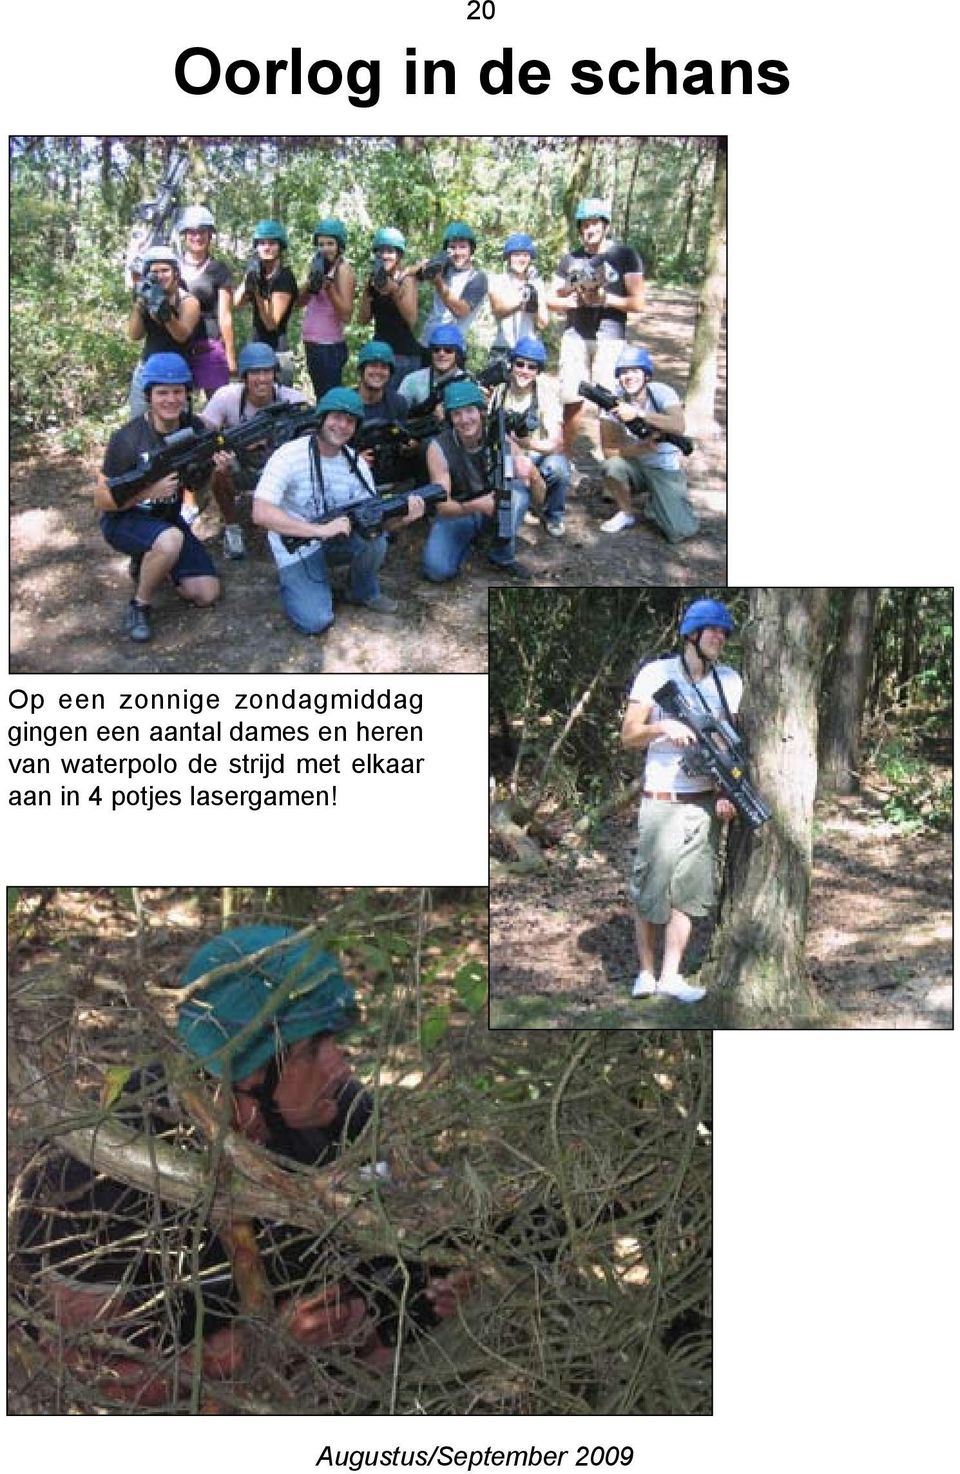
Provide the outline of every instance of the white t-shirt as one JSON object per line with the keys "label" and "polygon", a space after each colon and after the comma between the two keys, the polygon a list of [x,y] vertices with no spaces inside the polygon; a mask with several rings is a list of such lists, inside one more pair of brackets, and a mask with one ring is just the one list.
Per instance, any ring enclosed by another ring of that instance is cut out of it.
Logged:
{"label": "white t-shirt", "polygon": [[[342,451],[333,457],[321,456],[322,488],[314,474],[310,449],[310,436],[304,436],[279,447],[267,462],[255,491],[255,499],[264,499],[296,518],[312,522],[349,505],[376,495],[369,468],[363,460],[357,461],[357,473],[352,468],[353,456]],[[285,550],[279,533],[269,531],[268,538],[278,568],[288,566],[304,553],[309,554],[316,550],[315,545],[304,543],[302,549],[292,553]]]}
{"label": "white t-shirt", "polygon": [[[652,700],[654,692],[670,680],[675,680],[694,707],[701,707],[699,691],[713,716],[726,719],[712,671],[708,671],[703,679],[695,684],[691,681],[679,656],[671,656],[653,661],[639,670],[629,693],[629,700],[646,703]],[[695,792],[710,791],[712,786],[703,776],[691,777],[682,770],[681,760],[689,750],[665,737],[656,737],[646,750],[645,788],[658,792]],[[731,715],[737,714],[742,696],[743,685],[741,676],[729,666],[715,666]],[[654,701],[649,719],[653,723],[669,716]]]}

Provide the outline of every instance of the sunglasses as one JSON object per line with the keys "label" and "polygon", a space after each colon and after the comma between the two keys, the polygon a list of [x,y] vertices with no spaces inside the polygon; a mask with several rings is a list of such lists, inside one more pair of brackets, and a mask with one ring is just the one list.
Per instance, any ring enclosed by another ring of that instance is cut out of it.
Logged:
{"label": "sunglasses", "polygon": [[535,371],[539,369],[539,364],[535,361],[523,358],[514,358],[513,362],[514,367],[530,369]]}

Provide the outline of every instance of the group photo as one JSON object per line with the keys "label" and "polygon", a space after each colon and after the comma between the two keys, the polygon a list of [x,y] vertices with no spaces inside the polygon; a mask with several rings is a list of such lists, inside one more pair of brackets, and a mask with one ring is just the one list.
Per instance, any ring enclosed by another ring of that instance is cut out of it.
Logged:
{"label": "group photo", "polygon": [[720,137],[181,138],[30,136],[11,139],[11,666],[17,672],[486,671],[488,588],[502,586],[721,583],[726,576],[725,355],[726,139]]}

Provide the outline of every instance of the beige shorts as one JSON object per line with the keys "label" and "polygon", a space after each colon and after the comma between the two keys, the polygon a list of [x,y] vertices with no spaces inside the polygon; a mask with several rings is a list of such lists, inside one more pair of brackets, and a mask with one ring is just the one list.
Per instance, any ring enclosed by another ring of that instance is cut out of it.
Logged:
{"label": "beige shorts", "polygon": [[570,329],[566,329],[561,338],[559,364],[560,395],[563,405],[583,400],[578,388],[580,380],[589,380],[612,391],[616,389],[615,366],[626,341],[620,338],[585,339]]}
{"label": "beige shorts", "polygon": [[637,850],[628,880],[628,892],[639,917],[656,924],[665,925],[673,908],[693,918],[708,914],[715,904],[717,892],[717,860],[720,826],[715,814],[716,795],[712,792],[694,802],[673,803],[663,800],[643,799],[639,810]]}

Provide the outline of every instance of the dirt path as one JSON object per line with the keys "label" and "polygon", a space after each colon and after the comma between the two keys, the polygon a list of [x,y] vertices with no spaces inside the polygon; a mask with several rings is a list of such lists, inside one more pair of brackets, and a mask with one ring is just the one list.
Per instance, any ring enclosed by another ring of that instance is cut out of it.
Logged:
{"label": "dirt path", "polygon": [[[807,958],[816,994],[846,1025],[857,1029],[952,1027],[952,856],[949,836],[912,835],[881,821],[863,801],[854,798],[818,808]],[[631,919],[623,887],[625,856],[634,831],[632,815],[607,824],[594,850],[561,846],[552,852],[547,876],[511,877],[491,885],[491,1023],[496,1027],[637,1027],[641,1016],[644,1026],[707,1026],[700,1004],[694,1011],[662,1000],[630,1001],[629,988],[636,971]],[[709,926],[694,937],[694,956],[709,944]]]}
{"label": "dirt path", "polygon": [[[424,532],[419,527],[399,535],[391,547],[383,578],[384,590],[402,602],[397,616],[375,616],[339,603],[335,627],[319,641],[297,635],[280,613],[273,562],[261,533],[252,533],[248,558],[234,564],[221,559],[218,520],[208,512],[198,525],[201,537],[209,541],[223,579],[225,596],[215,609],[198,612],[180,605],[171,589],[158,602],[153,643],[134,647],[121,630],[123,610],[130,591],[126,561],[103,542],[89,499],[98,459],[60,455],[15,462],[11,469],[11,669],[23,673],[123,673],[242,672],[300,674],[322,669],[337,672],[473,672],[487,670],[487,588],[497,582],[481,556],[450,586],[429,585],[418,574]],[[595,419],[589,409],[575,462],[585,484],[571,497],[564,539],[550,539],[538,528],[523,528],[520,552],[541,585],[722,584],[726,578],[725,444],[717,441],[697,450],[688,465],[692,499],[702,519],[699,534],[673,549],[654,530],[640,526],[613,539],[599,532],[599,523],[612,509],[586,489],[596,468]],[[695,314],[695,297],[691,292],[651,288],[642,337],[654,355],[658,376],[676,385],[685,382]],[[725,378],[721,384],[717,415],[725,422]]]}

